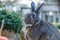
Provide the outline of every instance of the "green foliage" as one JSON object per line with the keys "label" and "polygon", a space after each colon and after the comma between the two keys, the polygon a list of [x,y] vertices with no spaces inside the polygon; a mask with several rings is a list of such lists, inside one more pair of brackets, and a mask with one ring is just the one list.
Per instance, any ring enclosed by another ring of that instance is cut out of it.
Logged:
{"label": "green foliage", "polygon": [[5,10],[0,10],[0,27],[2,23],[3,18],[5,20],[4,25],[4,26],[3,30],[7,30],[16,32],[20,33],[20,29],[21,30],[23,25],[22,24],[22,20],[19,15],[18,13],[12,12],[8,12]]}
{"label": "green foliage", "polygon": [[57,26],[58,29],[60,29],[60,23],[56,23],[53,25]]}
{"label": "green foliage", "polygon": [[60,25],[58,25],[59,30],[60,29]]}

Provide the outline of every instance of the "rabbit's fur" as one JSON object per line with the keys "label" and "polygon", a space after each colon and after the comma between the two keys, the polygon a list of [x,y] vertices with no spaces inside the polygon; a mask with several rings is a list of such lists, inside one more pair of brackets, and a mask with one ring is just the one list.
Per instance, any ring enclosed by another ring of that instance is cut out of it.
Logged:
{"label": "rabbit's fur", "polygon": [[[26,15],[26,17],[25,17],[25,24],[27,24],[28,26],[26,26],[25,32],[24,32],[26,36],[25,36],[26,38],[25,38],[26,40],[60,40],[60,33],[58,32],[58,29],[54,26],[53,25],[47,22],[44,21],[39,18],[39,9],[41,8],[42,5],[44,4],[41,5],[41,6],[38,7],[37,10],[32,11],[31,13]],[[34,4],[34,3],[33,3]],[[32,6],[33,6],[33,5]],[[32,9],[33,10],[33,9]],[[29,24],[29,25],[28,25]]]}

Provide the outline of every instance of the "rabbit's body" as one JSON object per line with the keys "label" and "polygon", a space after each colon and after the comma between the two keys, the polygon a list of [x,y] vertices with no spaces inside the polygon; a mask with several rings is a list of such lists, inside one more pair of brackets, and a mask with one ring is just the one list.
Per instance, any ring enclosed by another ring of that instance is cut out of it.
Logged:
{"label": "rabbit's body", "polygon": [[31,39],[32,40],[60,40],[60,35],[56,27],[55,28],[52,24],[44,22],[45,21],[41,21],[40,23],[34,26],[29,26],[31,27],[26,28],[27,33],[26,34],[27,40]]}
{"label": "rabbit's body", "polygon": [[[33,9],[32,9],[32,12],[29,14],[26,15],[26,17],[25,17],[25,24],[27,24],[28,26],[26,26],[26,29],[24,30],[25,32],[24,32],[25,33],[25,38],[26,38],[26,40],[60,40],[60,33],[58,32],[58,29],[54,26],[53,25],[42,20],[39,18],[39,10],[43,4],[37,8],[37,10],[34,10],[35,7],[33,5],[31,5]],[[33,2],[32,4],[34,4]],[[28,25],[29,23],[30,25]],[[34,8],[33,7],[34,7]]]}

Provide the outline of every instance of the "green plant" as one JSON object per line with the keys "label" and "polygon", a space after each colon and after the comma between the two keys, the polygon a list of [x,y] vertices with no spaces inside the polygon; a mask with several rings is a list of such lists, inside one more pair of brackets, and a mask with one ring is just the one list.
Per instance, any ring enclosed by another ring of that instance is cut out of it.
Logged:
{"label": "green plant", "polygon": [[60,28],[60,23],[53,23],[53,25],[55,25],[59,30]]}
{"label": "green plant", "polygon": [[0,10],[0,27],[2,23],[3,18],[5,20],[4,25],[3,31],[4,30],[14,31],[16,34],[16,32],[20,33],[21,28],[22,30],[23,25],[22,24],[22,20],[18,13],[13,12],[15,11],[9,12],[8,12],[5,10]]}
{"label": "green plant", "polygon": [[58,29],[60,29],[60,25],[58,25]]}

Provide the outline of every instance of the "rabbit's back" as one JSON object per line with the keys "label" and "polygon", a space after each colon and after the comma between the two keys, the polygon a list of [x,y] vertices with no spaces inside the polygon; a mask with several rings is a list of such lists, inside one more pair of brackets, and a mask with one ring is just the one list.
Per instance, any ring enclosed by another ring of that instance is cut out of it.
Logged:
{"label": "rabbit's back", "polygon": [[[59,40],[60,38],[59,34],[60,36],[60,34],[57,29],[57,28],[52,25],[52,24],[42,21],[42,22],[35,26],[28,27],[26,30],[27,32],[26,36],[28,36],[26,37],[32,40],[44,40],[42,39],[47,40]],[[27,31],[27,29],[28,29],[28,30]]]}

